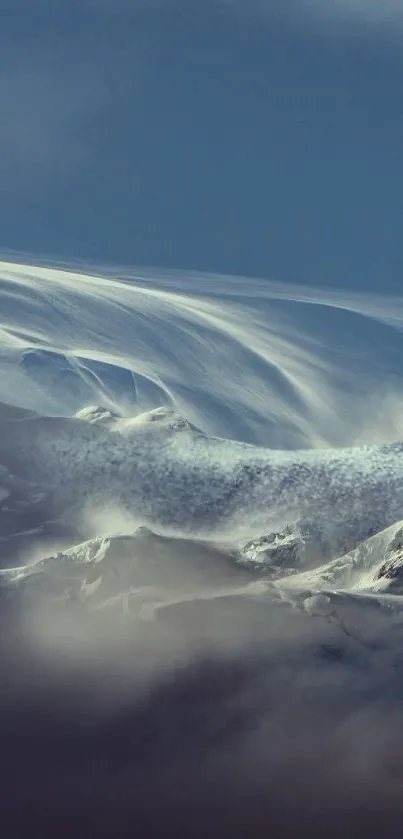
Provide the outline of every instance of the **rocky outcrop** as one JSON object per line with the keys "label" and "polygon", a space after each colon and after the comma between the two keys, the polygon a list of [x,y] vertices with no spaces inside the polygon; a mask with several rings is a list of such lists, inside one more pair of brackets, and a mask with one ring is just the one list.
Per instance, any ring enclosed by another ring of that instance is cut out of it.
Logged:
{"label": "rocky outcrop", "polygon": [[387,548],[385,559],[378,571],[376,575],[376,580],[381,581],[389,591],[399,594],[403,593],[403,528],[397,532]]}
{"label": "rocky outcrop", "polygon": [[294,572],[299,569],[304,551],[304,542],[302,536],[286,527],[283,531],[271,533],[258,539],[249,541],[240,552],[239,562],[245,564],[256,572],[265,575],[276,576]]}

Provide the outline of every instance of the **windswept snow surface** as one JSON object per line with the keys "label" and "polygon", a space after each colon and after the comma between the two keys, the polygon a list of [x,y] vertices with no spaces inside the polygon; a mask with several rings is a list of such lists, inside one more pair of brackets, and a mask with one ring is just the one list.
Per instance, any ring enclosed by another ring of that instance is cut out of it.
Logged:
{"label": "windswept snow surface", "polygon": [[401,730],[403,599],[403,299],[318,291],[258,280],[156,271],[90,271],[2,262],[0,268],[0,578],[3,688],[0,713],[6,815],[12,817],[9,835],[90,836],[175,835],[294,836],[308,824],[311,836],[395,835],[403,815]]}
{"label": "windswept snow surface", "polygon": [[379,297],[294,289],[283,284],[239,278],[133,272],[126,276],[96,276],[55,269],[0,263],[1,289],[0,400],[44,413],[68,416],[87,405],[100,405],[128,416],[161,406],[173,409],[207,434],[275,448],[314,447],[392,441],[403,438],[401,411],[403,395],[402,350],[403,301]]}

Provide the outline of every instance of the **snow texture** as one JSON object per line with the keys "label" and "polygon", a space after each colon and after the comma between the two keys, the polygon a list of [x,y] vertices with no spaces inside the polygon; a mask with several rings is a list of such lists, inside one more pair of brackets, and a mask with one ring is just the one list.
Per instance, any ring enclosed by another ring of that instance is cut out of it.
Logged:
{"label": "snow texture", "polygon": [[0,263],[0,546],[1,658],[4,688],[0,708],[0,733],[7,762],[5,807],[14,816],[14,835],[28,835],[27,822],[41,835],[131,836],[166,835],[167,826],[179,835],[296,835],[302,823],[312,824],[311,835],[392,835],[401,819],[401,729],[403,597],[403,300],[293,288],[266,281],[182,273],[110,271]]}

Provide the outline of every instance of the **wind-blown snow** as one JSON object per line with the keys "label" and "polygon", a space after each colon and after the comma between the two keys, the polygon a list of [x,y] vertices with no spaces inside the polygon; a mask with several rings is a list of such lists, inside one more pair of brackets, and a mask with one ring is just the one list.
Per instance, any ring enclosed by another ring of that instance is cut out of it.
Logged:
{"label": "wind-blown snow", "polygon": [[79,274],[52,268],[39,268],[1,262],[0,399],[47,413],[69,415],[88,404],[100,404],[128,415],[162,405],[173,408],[206,433],[274,447],[321,446],[400,439],[403,380],[401,371],[403,310],[402,301],[372,296],[304,291],[279,284],[242,278],[136,273],[124,278]]}
{"label": "wind-blown snow", "polygon": [[[400,815],[399,749],[403,607],[403,299],[297,289],[268,281],[151,271],[80,273],[56,267],[0,263],[0,591],[4,690],[0,708],[0,732],[6,756],[10,808],[22,789],[26,807],[17,809],[15,836],[30,810],[37,833],[84,835],[81,818],[88,816],[88,836],[131,836],[140,824],[140,835],[164,835],[167,827],[192,835],[296,835],[295,812],[306,819],[308,805],[300,777],[320,813],[318,834],[330,836],[336,791],[348,780],[335,835],[371,835],[367,825],[386,824],[385,807]],[[63,819],[67,788],[74,790],[74,806]],[[57,818],[46,804],[51,779]],[[245,811],[233,815],[227,801],[236,800]],[[197,815],[198,832],[188,826],[189,812]],[[256,800],[263,816],[255,833]],[[33,768],[33,755],[41,755],[41,772]],[[158,813],[150,815],[158,785]]]}

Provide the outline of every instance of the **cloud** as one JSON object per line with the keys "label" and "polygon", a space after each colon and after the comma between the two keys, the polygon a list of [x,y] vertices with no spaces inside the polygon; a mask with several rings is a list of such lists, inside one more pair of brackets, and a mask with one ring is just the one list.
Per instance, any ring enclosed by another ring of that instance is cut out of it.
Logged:
{"label": "cloud", "polygon": [[[11,649],[3,636],[0,648],[3,688],[0,700],[3,823],[12,826],[7,835],[85,836],[89,839],[141,836],[232,837],[321,837],[398,835],[403,817],[400,686],[395,684],[396,698],[387,706],[384,679],[379,690],[385,697],[383,706],[366,682],[366,671],[361,668],[347,676],[339,662],[329,662],[319,676],[298,653],[291,661],[270,652],[262,668],[249,656],[193,658],[167,670],[160,665],[155,639],[143,651],[138,638],[130,643],[131,657],[123,684],[117,669],[72,666],[71,656],[60,657],[63,672],[47,661]],[[133,675],[137,650],[139,661],[151,656],[152,683],[144,690]],[[249,626],[238,602],[231,622]]]}

